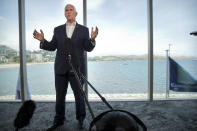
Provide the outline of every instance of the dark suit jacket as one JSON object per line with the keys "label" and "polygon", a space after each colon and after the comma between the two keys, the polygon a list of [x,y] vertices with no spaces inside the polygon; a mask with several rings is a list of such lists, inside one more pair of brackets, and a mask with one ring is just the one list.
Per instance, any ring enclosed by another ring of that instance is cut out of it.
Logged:
{"label": "dark suit jacket", "polygon": [[[67,52],[65,52],[64,45],[65,38],[67,37],[66,30],[66,24],[64,24],[59,26],[54,29],[54,34],[52,40],[49,42],[46,40],[43,41],[45,42],[40,44],[40,48],[45,50],[52,51],[56,50],[57,49],[56,53],[55,66],[55,74],[64,74],[70,70],[71,69],[67,60],[67,55],[66,57]],[[71,38],[72,44],[72,48],[74,48],[78,56],[80,63],[80,69],[83,74],[85,73],[85,59],[84,55],[85,51],[92,51],[95,46],[95,45],[92,44],[89,37],[89,32],[88,28],[77,23],[76,24],[76,25],[73,33]]]}

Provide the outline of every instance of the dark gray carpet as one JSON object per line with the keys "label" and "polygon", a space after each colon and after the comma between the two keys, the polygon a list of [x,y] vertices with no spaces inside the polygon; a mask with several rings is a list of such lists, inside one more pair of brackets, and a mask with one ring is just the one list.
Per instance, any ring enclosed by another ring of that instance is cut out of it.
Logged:
{"label": "dark gray carpet", "polygon": [[[134,101],[128,102],[114,101],[110,103],[114,109],[120,109],[128,111],[138,116],[146,125],[149,131],[197,131],[197,100],[181,100],[177,101],[169,101],[139,102],[132,102]],[[37,107],[29,125],[20,131],[39,131],[46,130],[46,128],[52,125],[53,119],[55,112],[54,108],[55,104],[54,102],[36,102]],[[10,131],[14,130],[13,122],[20,107],[22,103],[14,102],[0,102],[0,131]],[[77,131],[77,122],[75,118],[75,104],[72,102],[67,102],[66,107],[66,120],[64,125],[57,130],[61,131]],[[96,116],[101,113],[108,109],[104,103],[100,102],[90,102],[91,108],[92,106],[93,111]],[[85,127],[84,131],[85,131],[89,128],[89,124],[92,119],[88,110],[87,111],[87,116],[85,122]]]}

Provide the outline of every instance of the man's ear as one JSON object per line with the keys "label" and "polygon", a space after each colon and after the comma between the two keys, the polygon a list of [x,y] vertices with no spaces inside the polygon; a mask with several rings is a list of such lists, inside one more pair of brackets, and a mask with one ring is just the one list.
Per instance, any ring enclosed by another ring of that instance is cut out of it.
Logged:
{"label": "man's ear", "polygon": [[78,14],[76,11],[75,18]]}

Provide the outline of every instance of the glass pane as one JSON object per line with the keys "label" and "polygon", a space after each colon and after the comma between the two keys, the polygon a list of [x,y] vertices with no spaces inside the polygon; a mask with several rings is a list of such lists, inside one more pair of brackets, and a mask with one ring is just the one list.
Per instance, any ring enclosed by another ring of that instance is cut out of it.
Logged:
{"label": "glass pane", "polygon": [[[196,46],[197,37],[190,35],[190,32],[197,31],[197,22],[196,24],[197,19],[196,15],[197,7],[197,0],[172,0],[174,1],[168,0],[164,1],[154,1],[154,10],[153,8],[154,14],[154,53],[155,57],[154,58],[154,98],[166,98],[166,81],[170,76],[167,75],[168,71],[167,72],[166,50],[170,51],[169,52],[169,56],[174,60],[188,72],[193,78],[197,80],[197,53],[196,55],[197,44]],[[169,95],[170,98],[184,98],[197,97],[197,93],[193,92],[178,92],[170,90]],[[167,86],[168,88],[168,83]]]}
{"label": "glass pane", "polygon": [[19,42],[18,35],[19,37],[18,31],[19,33],[18,26],[18,0],[1,0],[0,3],[0,100],[11,100],[15,99],[17,81],[19,73],[19,60],[20,62],[19,55]]}
{"label": "glass pane", "polygon": [[[96,46],[94,50],[90,53],[88,53],[88,76],[89,80],[95,87],[101,93],[108,99],[147,99],[147,73],[148,75],[147,58],[147,0],[126,0],[122,1],[118,0],[100,0],[96,1],[92,0],[87,0],[87,12],[88,26],[89,28],[93,27],[98,26],[99,30],[98,38],[97,36],[96,41]],[[89,98],[96,99],[98,98],[94,91],[89,88]]]}
{"label": "glass pane", "polygon": [[[53,32],[54,28],[58,26],[66,23],[66,19],[64,15],[64,11],[65,5],[69,3],[75,5],[78,13],[78,15],[76,19],[79,24],[83,24],[83,20],[82,18],[83,14],[82,10],[83,2],[82,0],[74,0],[76,1],[68,0],[62,0],[56,1],[52,0],[48,0],[46,5],[46,1],[40,0],[34,0],[32,1],[25,1],[26,3],[26,7],[25,5],[26,11],[26,35],[27,47],[26,45],[27,51],[27,72],[28,82],[31,94],[32,99],[37,100],[55,100],[55,88],[54,67],[54,63],[56,51],[48,51],[42,50],[38,47],[40,46],[39,41],[33,38],[33,32],[35,29],[40,32],[40,29],[42,29],[44,33],[44,36],[46,40],[51,41],[53,34]],[[73,100],[73,93],[70,87],[69,86],[67,93],[67,99],[69,99]]]}

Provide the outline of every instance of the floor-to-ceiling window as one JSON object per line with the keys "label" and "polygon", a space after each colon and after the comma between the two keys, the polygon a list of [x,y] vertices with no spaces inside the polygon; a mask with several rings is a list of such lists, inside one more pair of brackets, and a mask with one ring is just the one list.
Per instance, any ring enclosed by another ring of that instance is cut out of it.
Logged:
{"label": "floor-to-ceiling window", "polygon": [[19,77],[19,60],[20,62],[19,53],[19,40],[18,36],[19,32],[18,27],[18,1],[16,0],[1,0],[0,3],[0,99],[2,100],[7,99],[5,100],[10,100],[15,99],[16,90],[17,86],[17,81]]}
{"label": "floor-to-ceiling window", "polygon": [[[197,47],[197,37],[190,35],[190,33],[197,30],[197,19],[196,15],[197,9],[197,0],[172,0],[174,1],[168,0],[163,1],[153,0],[153,12],[154,42],[154,98],[184,98],[197,97],[197,94],[194,92],[180,92],[169,90],[169,96],[165,94],[166,92],[166,83],[168,88],[168,83],[171,82],[167,80],[172,72],[168,72],[168,66],[166,56],[167,58],[167,54],[166,50],[168,51],[168,55],[184,69],[189,74],[195,79],[197,79],[197,55],[196,51]],[[177,77],[180,77],[179,73],[177,73]],[[181,76],[182,78],[187,76]],[[174,80],[177,78],[173,78]],[[168,95],[168,89],[167,93]],[[175,70],[177,69],[172,69]]]}
{"label": "floor-to-ceiling window", "polygon": [[[99,26],[99,34],[96,40],[96,48],[90,53],[88,53],[88,79],[96,88],[101,93],[109,99],[147,99],[148,70],[147,53],[148,44],[147,39],[147,1],[129,0],[117,1],[119,0],[99,0],[95,1],[91,0],[87,0],[87,25],[91,31],[91,27]],[[196,45],[197,37],[189,34],[197,30],[196,19],[195,15],[197,3],[195,0],[185,1],[187,0],[181,0],[169,1],[171,0],[161,1],[153,0],[153,16],[154,38],[154,98],[166,98],[166,83],[169,76],[166,55],[168,50],[168,55],[184,69],[194,80],[193,81],[197,79],[196,61],[197,57],[196,50]],[[77,21],[79,24],[83,24],[83,0],[65,0],[57,1],[49,0],[45,5],[46,1],[38,0],[32,1],[25,1],[26,44],[27,66],[27,81],[30,93],[33,99],[40,100],[46,100],[55,99],[54,69],[53,64],[55,56],[55,52],[44,51],[39,49],[39,42],[33,38],[32,34],[35,29],[44,31],[45,38],[50,41],[52,37],[54,27],[66,22],[64,15],[64,8],[67,3],[74,4],[78,12]],[[15,99],[17,85],[17,81],[19,77],[19,61],[18,16],[18,0],[1,0],[0,3],[0,80],[0,99]],[[197,98],[196,92],[178,92],[169,90],[169,98]],[[89,88],[89,99],[96,99],[99,97]],[[68,99],[73,99],[72,91],[69,87],[68,92]]]}
{"label": "floor-to-ceiling window", "polygon": [[[145,0],[137,1],[139,0],[100,0],[96,1],[92,0],[87,0],[87,24],[90,29],[97,26],[99,29],[99,33],[96,39],[96,46],[94,50],[90,53],[88,53],[88,78],[90,82],[94,85],[97,90],[101,93],[108,99],[147,99],[147,80],[148,75],[147,66],[147,50],[148,46],[147,41],[147,1]],[[96,94],[89,87],[89,98],[94,99],[98,98]]]}
{"label": "floor-to-ceiling window", "polygon": [[[39,100],[55,100],[55,88],[54,67],[54,63],[56,52],[57,51],[47,51],[39,49],[40,43],[39,41],[33,38],[33,31],[36,29],[39,33],[41,28],[44,32],[44,36],[46,40],[51,41],[53,34],[54,28],[58,26],[66,23],[66,19],[64,15],[64,9],[66,4],[72,4],[76,6],[76,9],[78,13],[78,15],[76,19],[79,24],[84,24],[82,23],[83,19],[83,11],[82,13],[83,2],[82,0],[78,0],[74,1],[70,0],[62,0],[58,1],[50,0],[46,1],[38,0],[35,0],[31,1],[25,1],[26,20],[26,37],[27,59],[27,70],[28,82],[32,98],[32,99]],[[67,99],[69,99],[73,100],[73,93],[70,87],[70,85],[67,92]]]}

